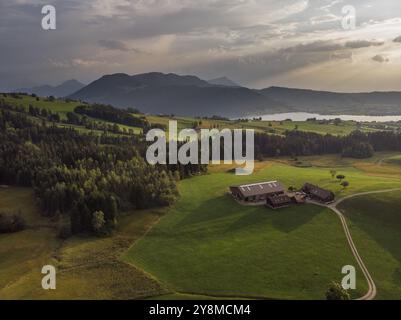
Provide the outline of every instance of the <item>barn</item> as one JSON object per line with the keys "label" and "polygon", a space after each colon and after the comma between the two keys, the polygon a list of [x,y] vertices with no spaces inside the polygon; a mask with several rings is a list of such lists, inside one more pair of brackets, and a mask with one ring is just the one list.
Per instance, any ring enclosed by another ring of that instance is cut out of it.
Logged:
{"label": "barn", "polygon": [[230,189],[232,196],[236,199],[240,201],[249,202],[259,202],[266,201],[269,196],[274,196],[285,195],[285,190],[283,186],[280,182],[276,181],[271,181],[267,182],[263,182],[236,186],[231,186]]}
{"label": "barn", "polygon": [[311,198],[318,201],[325,203],[329,203],[334,201],[335,197],[334,193],[329,190],[324,189],[317,186],[306,182],[302,188],[302,191],[306,194]]}

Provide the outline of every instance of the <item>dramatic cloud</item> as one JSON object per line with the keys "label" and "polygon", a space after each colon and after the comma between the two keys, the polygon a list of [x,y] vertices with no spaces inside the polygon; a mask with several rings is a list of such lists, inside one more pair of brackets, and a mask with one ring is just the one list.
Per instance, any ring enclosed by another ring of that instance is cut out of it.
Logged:
{"label": "dramatic cloud", "polygon": [[[105,0],[52,0],[57,12],[57,31],[45,31],[41,29],[41,7],[49,2],[44,0],[9,0],[0,2],[0,39],[1,45],[0,72],[0,91],[35,85],[59,83],[70,78],[76,78],[84,82],[90,82],[103,75],[118,72],[131,74],[154,71],[195,74],[203,78],[215,78],[225,75],[245,85],[259,87],[274,85],[309,86],[314,88],[346,91],[381,89],[372,86],[390,87],[394,90],[397,83],[401,87],[401,77],[396,72],[401,66],[401,53],[397,42],[401,42],[401,2],[397,0],[257,0]],[[344,5],[353,5],[356,10],[356,30],[346,30],[342,28],[342,9]],[[372,71],[371,58],[380,55],[386,64]],[[366,84],[366,73],[371,78],[381,80]]]}

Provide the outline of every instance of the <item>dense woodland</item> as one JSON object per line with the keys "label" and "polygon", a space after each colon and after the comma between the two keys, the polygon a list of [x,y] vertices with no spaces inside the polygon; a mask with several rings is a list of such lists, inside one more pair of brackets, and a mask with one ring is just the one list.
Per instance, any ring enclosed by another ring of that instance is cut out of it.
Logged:
{"label": "dense woodland", "polygon": [[152,166],[146,163],[143,157],[147,146],[139,137],[135,137],[83,134],[73,129],[62,128],[44,121],[35,121],[23,113],[0,109],[0,184],[32,186],[45,215],[55,217],[68,214],[71,222],[71,231],[74,233],[95,231],[101,233],[108,233],[115,227],[119,210],[140,209],[155,206],[169,205],[178,197],[176,180],[205,171],[205,167],[196,165]]}

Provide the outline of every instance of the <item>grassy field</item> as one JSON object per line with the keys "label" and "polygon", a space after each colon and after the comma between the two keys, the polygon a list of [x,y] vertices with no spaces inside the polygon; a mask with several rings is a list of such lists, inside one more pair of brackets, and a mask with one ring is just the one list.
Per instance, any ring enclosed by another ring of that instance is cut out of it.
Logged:
{"label": "grassy field", "polygon": [[340,205],[340,209],[345,213],[355,243],[378,288],[378,299],[401,299],[401,245],[401,191],[389,193],[364,196],[347,200]]}
{"label": "grassy field", "polygon": [[[226,296],[309,299],[323,299],[326,286],[332,280],[339,280],[341,276],[340,269],[345,264],[357,265],[348,248],[339,220],[331,212],[321,208],[306,205],[274,211],[261,207],[243,207],[234,202],[226,193],[229,185],[277,178],[287,186],[292,185],[298,187],[306,180],[330,188],[339,196],[364,191],[400,187],[401,180],[394,178],[381,178],[367,175],[352,167],[342,167],[340,172],[346,175],[351,187],[344,190],[337,181],[331,179],[328,168],[300,168],[271,162],[265,169],[259,169],[256,174],[250,177],[238,177],[229,173],[216,173],[180,182],[181,199],[171,212],[160,221],[147,236],[136,243],[127,254],[125,259],[146,270],[172,288],[182,293],[208,294]],[[367,287],[359,271],[358,290],[354,295],[361,294]]]}
{"label": "grassy field", "polygon": [[[109,238],[79,237],[73,237],[63,242],[57,238],[57,223],[42,217],[36,207],[31,189],[22,188],[0,188],[0,202],[2,211],[11,212],[20,211],[28,223],[28,229],[14,234],[0,234],[0,299],[135,299],[166,294],[170,292],[149,276],[136,268],[119,260],[119,256],[128,249],[130,245],[146,232],[162,215],[164,211],[152,210],[144,211],[121,217],[119,229],[115,235]],[[57,269],[57,289],[53,291],[46,291],[41,288],[41,267],[47,264],[55,265]]]}
{"label": "grassy field", "polygon": [[6,103],[17,106],[23,106],[27,111],[30,105],[42,109],[46,109],[55,112],[60,113],[61,118],[64,119],[67,112],[72,112],[78,105],[82,105],[84,103],[80,102],[72,101],[68,102],[60,99],[55,99],[53,102],[45,98],[40,97],[38,98],[23,94],[19,95],[18,94],[19,98],[15,98],[8,94],[6,97],[0,95],[0,99],[3,99]]}
{"label": "grassy field", "polygon": [[[85,104],[84,103],[75,101],[67,101],[60,99],[55,99],[53,102],[45,98],[38,97],[38,98],[23,94],[18,95],[19,98],[14,97],[9,94],[5,97],[0,94],[0,99],[9,104],[16,106],[23,106],[27,111],[30,105],[42,109],[46,109],[52,112],[57,112],[60,116],[61,120],[67,120],[66,114],[69,112],[74,112],[74,109],[79,105]],[[60,127],[72,127],[78,131],[86,133],[102,134],[104,132],[101,130],[93,130],[87,129],[83,126],[60,123],[55,124]],[[125,129],[126,130],[132,129],[135,134],[141,134],[143,130],[140,128],[121,124],[117,124],[121,130]],[[89,117],[87,118],[101,124],[114,125],[114,123],[109,121]],[[35,117],[29,116],[31,119],[40,121],[42,121]]]}
{"label": "grassy field", "polygon": [[168,121],[173,120],[177,121],[179,130],[192,127],[194,123],[198,123],[200,128],[204,129],[217,128],[221,130],[225,128],[232,129],[253,129],[257,132],[271,134],[275,134],[282,135],[285,131],[296,129],[302,131],[314,132],[321,134],[346,135],[358,129],[365,132],[378,131],[370,125],[366,123],[358,127],[356,122],[350,121],[344,121],[337,125],[331,124],[322,124],[318,122],[308,121],[261,121],[251,120],[246,122],[236,121],[191,118],[185,117],[145,116],[152,124],[161,124],[168,127]]}
{"label": "grassy field", "polygon": [[[28,222],[28,229],[15,234],[0,235],[0,299],[135,299],[139,298],[170,299],[256,298],[291,299],[323,299],[328,282],[341,279],[341,267],[347,264],[357,265],[349,249],[339,220],[333,213],[323,208],[307,205],[274,211],[263,207],[243,207],[236,203],[226,194],[228,185],[265,180],[279,179],[287,186],[300,187],[305,180],[330,188],[339,196],[365,191],[401,187],[400,171],[384,174],[379,171],[388,168],[395,171],[395,165],[387,163],[396,154],[380,153],[367,161],[358,161],[332,156],[299,158],[301,162],[310,164],[310,167],[299,167],[293,160],[283,159],[256,163],[255,174],[249,177],[240,177],[227,172],[230,168],[226,166],[211,167],[211,174],[184,180],[179,183],[181,199],[165,216],[166,209],[141,211],[121,217],[118,230],[111,238],[75,237],[63,242],[57,238],[57,223],[41,216],[34,202],[32,190],[23,188],[0,188],[0,203],[3,211],[12,212],[20,211]],[[399,193],[352,199],[342,204],[358,249],[377,283],[380,298],[397,298],[400,292],[400,228],[397,210],[400,206]],[[40,286],[41,277],[40,270],[44,264],[54,264],[58,269],[57,291],[43,291]],[[330,176],[329,169],[335,167],[351,184],[345,190]],[[358,268],[357,291],[352,293],[353,297],[361,296],[368,288]],[[366,166],[365,170],[358,169],[362,162]]]}

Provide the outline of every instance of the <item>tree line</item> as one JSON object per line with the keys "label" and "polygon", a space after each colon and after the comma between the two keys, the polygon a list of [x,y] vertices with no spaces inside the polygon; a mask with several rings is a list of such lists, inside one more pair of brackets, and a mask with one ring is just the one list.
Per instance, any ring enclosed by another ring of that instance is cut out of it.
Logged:
{"label": "tree line", "polygon": [[90,117],[104,120],[118,124],[142,128],[145,133],[156,126],[151,125],[144,116],[135,116],[128,111],[122,109],[118,109],[109,105],[93,104],[91,105],[83,105],[77,106],[74,110],[74,112],[81,115],[85,115]]}
{"label": "tree line", "polygon": [[360,131],[355,131],[345,136],[337,136],[329,134],[324,135],[316,133],[293,130],[285,132],[283,136],[275,135],[269,135],[262,133],[255,133],[255,157],[261,159],[265,157],[288,156],[301,156],[331,154],[341,154],[346,157],[361,158],[368,158],[372,156],[375,151],[401,151],[401,133],[393,131],[378,131],[365,133]]}

